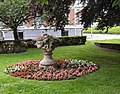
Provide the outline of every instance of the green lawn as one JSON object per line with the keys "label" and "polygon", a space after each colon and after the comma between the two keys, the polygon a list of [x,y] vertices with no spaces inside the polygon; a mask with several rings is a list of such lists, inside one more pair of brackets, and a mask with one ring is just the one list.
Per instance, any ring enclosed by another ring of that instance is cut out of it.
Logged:
{"label": "green lawn", "polygon": [[76,46],[70,46],[58,47],[54,52],[53,57],[56,58],[65,58],[80,59],[92,61],[100,65],[100,69],[97,71],[87,75],[85,75],[74,80],[53,81],[39,81],[24,79],[22,79],[15,77],[10,76],[4,73],[3,71],[5,67],[20,61],[32,60],[41,59],[43,58],[42,52],[38,49],[34,48],[27,50],[29,51],[24,53],[18,54],[12,54],[4,55],[0,55],[0,94],[120,94],[120,53],[111,52],[105,51],[99,49],[94,46],[94,41],[89,41],[85,43],[87,44],[86,45]]}
{"label": "green lawn", "polygon": [[120,39],[111,39],[109,40],[99,40],[100,43],[109,43],[116,44],[120,44]]}
{"label": "green lawn", "polygon": [[[120,34],[120,26],[116,26],[116,27],[109,28],[109,30],[107,34]],[[106,29],[102,31],[103,30],[97,30],[94,28],[90,29],[92,28],[88,28],[87,30],[84,30],[84,33],[91,33],[91,30],[93,34],[96,33],[105,33]]]}

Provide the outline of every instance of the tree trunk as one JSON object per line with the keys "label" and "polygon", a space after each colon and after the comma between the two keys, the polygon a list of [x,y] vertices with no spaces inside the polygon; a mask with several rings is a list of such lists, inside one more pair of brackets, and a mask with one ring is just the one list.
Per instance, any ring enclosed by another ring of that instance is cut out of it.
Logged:
{"label": "tree trunk", "polygon": [[106,27],[106,32],[104,33],[107,33],[109,28],[110,27]]}
{"label": "tree trunk", "polygon": [[17,28],[13,28],[12,31],[13,29],[14,38],[15,40],[19,40],[19,38],[20,40],[19,35],[17,31]]}

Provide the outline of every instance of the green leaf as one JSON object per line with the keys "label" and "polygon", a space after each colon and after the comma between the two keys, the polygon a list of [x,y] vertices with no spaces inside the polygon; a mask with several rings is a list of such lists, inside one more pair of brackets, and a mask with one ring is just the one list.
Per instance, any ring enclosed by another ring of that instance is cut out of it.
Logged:
{"label": "green leaf", "polygon": [[39,4],[43,5],[48,4],[48,0],[37,0],[36,5],[40,5]]}
{"label": "green leaf", "polygon": [[113,1],[112,6],[113,7],[115,7],[117,5],[118,1],[119,0],[113,0],[115,1],[111,0]]}
{"label": "green leaf", "polygon": [[120,8],[120,0],[118,0],[118,5]]}
{"label": "green leaf", "polygon": [[4,0],[0,0],[0,2],[4,2]]}
{"label": "green leaf", "polygon": [[36,5],[39,5],[41,1],[41,0],[37,1],[36,0]]}

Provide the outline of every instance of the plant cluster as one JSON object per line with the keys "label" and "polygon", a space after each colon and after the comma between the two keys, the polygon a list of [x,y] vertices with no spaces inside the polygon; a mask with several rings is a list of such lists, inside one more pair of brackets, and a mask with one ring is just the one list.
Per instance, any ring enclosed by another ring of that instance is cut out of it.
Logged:
{"label": "plant cluster", "polygon": [[[76,45],[85,44],[86,40],[86,36],[70,36],[72,37],[68,36],[61,36],[63,37],[58,37],[60,41],[59,44],[59,46],[65,46],[72,45]],[[38,40],[42,40],[40,36],[39,38],[38,38],[35,40],[25,40],[25,41],[27,44],[28,48],[32,48],[37,46],[35,46],[35,41]]]}
{"label": "plant cluster", "polygon": [[36,41],[31,39],[26,39],[28,40],[23,40],[23,43],[24,41],[27,45],[27,48],[32,48],[37,47],[35,45]]}
{"label": "plant cluster", "polygon": [[5,73],[10,74],[11,76],[23,78],[27,79],[42,80],[58,80],[75,79],[77,77],[79,77],[86,74],[90,73],[98,69],[100,67],[92,62],[90,62],[83,60],[67,59],[60,59],[56,60],[56,62],[57,63],[52,66],[44,67],[45,66],[40,66],[39,64],[40,60],[31,60],[23,62],[18,63],[10,66],[6,68],[5,69]]}
{"label": "plant cluster", "polygon": [[[70,7],[73,3],[74,5],[75,0],[48,0],[45,2],[42,1],[44,0],[40,1],[42,0],[31,0],[31,4],[30,8],[31,12],[32,13],[36,16],[37,16],[36,13],[38,13],[40,17],[41,17],[44,22],[45,20],[46,25],[44,26],[55,26],[57,30],[58,29],[63,30],[65,25],[68,24],[69,21],[68,18],[70,10]],[[43,4],[40,3],[44,2],[43,3]]]}
{"label": "plant cluster", "polygon": [[16,53],[25,52],[27,49],[26,50],[27,46],[26,42],[18,40],[8,40],[6,41],[0,41],[0,54],[5,54],[12,53]]}
{"label": "plant cluster", "polygon": [[62,41],[60,41],[60,46],[65,46],[72,45],[76,45],[85,44],[86,40],[86,36],[70,36],[72,37],[68,36],[62,36],[64,37],[60,37],[58,38]]}
{"label": "plant cluster", "polygon": [[106,32],[104,33],[107,33],[109,29],[110,28],[114,26],[119,26],[120,24],[120,15],[119,10],[120,12],[120,8],[118,5],[114,6],[114,4],[118,1],[116,0],[83,0],[87,2],[85,6],[78,14],[78,16],[81,15],[81,19],[80,20],[86,29],[88,27],[95,22],[97,22],[97,29],[102,30],[104,30],[105,28]]}
{"label": "plant cluster", "polygon": [[11,28],[12,32],[13,30],[13,35],[15,40],[19,40],[20,39],[19,36],[17,29],[18,26],[24,22],[26,23],[26,22],[30,21],[31,18],[32,20],[32,16],[31,16],[29,7],[31,0],[4,0],[4,2],[0,2],[0,21],[4,23],[4,25],[10,28]]}

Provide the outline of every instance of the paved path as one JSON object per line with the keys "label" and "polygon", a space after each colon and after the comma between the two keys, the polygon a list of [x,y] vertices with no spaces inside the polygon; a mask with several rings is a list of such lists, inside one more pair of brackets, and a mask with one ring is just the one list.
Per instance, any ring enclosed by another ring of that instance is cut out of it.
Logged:
{"label": "paved path", "polygon": [[82,34],[86,36],[87,36],[87,40],[100,40],[113,39],[120,39],[120,33],[119,35],[111,34]]}

